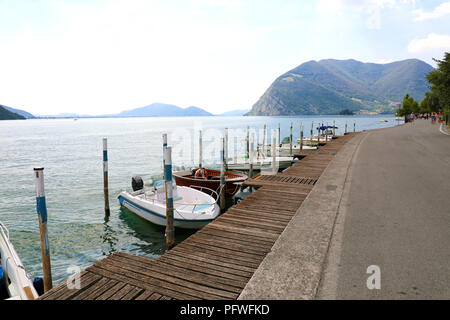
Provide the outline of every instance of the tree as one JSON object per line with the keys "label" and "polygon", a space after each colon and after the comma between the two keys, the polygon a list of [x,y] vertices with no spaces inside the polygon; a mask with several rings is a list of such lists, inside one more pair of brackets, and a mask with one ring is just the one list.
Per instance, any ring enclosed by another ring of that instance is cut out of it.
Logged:
{"label": "tree", "polygon": [[438,101],[440,108],[438,109],[446,109],[450,108],[450,52],[444,52],[444,59],[440,60],[433,58],[437,63],[438,68],[425,76],[431,85],[430,87],[431,93]]}
{"label": "tree", "polygon": [[412,98],[409,94],[406,94],[404,98],[402,103],[402,107],[397,110],[396,113],[397,116],[406,116],[412,113],[419,113],[420,111],[419,103]]}

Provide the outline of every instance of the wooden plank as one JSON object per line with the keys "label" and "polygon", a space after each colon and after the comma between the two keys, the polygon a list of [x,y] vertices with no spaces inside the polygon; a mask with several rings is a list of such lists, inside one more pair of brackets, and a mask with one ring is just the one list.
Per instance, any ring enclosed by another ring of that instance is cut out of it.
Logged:
{"label": "wooden plank", "polygon": [[181,279],[154,272],[148,272],[144,270],[138,270],[128,267],[123,264],[119,265],[110,262],[105,259],[95,264],[109,271],[117,273],[120,272],[128,277],[137,281],[144,281],[157,287],[170,289],[174,291],[181,292],[203,299],[218,299],[231,298],[235,296],[235,294],[200,285]]}
{"label": "wooden plank", "polygon": [[[130,286],[134,286],[149,290],[152,290],[156,292],[165,293],[178,299],[184,300],[199,299],[195,294],[191,295],[169,288],[156,286],[153,282],[147,280],[145,277],[136,279],[135,277],[130,277],[127,273],[121,272],[118,270],[111,271],[100,267],[96,264],[90,267],[89,266],[90,271],[116,280],[126,282]],[[121,289],[121,290],[125,290],[125,287]],[[115,300],[112,297],[111,300]]]}
{"label": "wooden plank", "polygon": [[150,300],[150,297],[153,295],[162,296],[150,290],[144,290],[140,295],[135,298],[135,300]]}
{"label": "wooden plank", "polygon": [[[109,298],[109,300],[120,300],[135,288],[135,287],[129,284],[126,284],[126,285]],[[152,290],[148,290],[148,291],[153,292]]]}
{"label": "wooden plank", "polygon": [[165,256],[169,256],[176,255],[177,258],[182,257],[189,257],[193,263],[206,263],[212,267],[210,268],[226,268],[228,272],[237,275],[245,277],[250,277],[253,273],[255,269],[254,267],[250,267],[238,265],[231,262],[228,259],[211,255],[205,254],[201,252],[192,251],[185,248],[182,248],[176,251],[174,247]]}
{"label": "wooden plank", "polygon": [[121,298],[121,300],[132,300],[137,297],[143,292],[144,292],[144,289],[139,288],[135,287],[133,287],[126,295]]}
{"label": "wooden plank", "polygon": [[[242,288],[242,283],[240,282],[228,279],[224,279],[216,276],[206,274],[180,267],[166,264],[162,261],[158,261],[155,263],[142,263],[142,261],[124,256],[115,255],[111,257],[120,264],[125,265],[130,265],[130,270],[140,270],[136,272],[146,271],[151,272],[155,272],[160,274],[164,274],[170,277],[175,277],[203,285],[222,290],[239,293],[241,291],[235,288]],[[136,269],[132,266],[138,267]]]}
{"label": "wooden plank", "polygon": [[121,282],[117,282],[115,285],[96,298],[94,299],[97,300],[106,300],[110,298],[112,296],[118,291],[123,288],[126,284],[127,283]]}

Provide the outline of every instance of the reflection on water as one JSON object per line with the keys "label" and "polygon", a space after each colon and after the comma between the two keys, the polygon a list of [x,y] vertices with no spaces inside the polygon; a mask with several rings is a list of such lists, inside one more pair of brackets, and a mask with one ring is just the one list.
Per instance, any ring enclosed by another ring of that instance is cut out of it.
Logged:
{"label": "reflection on water", "polygon": [[112,254],[117,251],[115,245],[117,244],[118,240],[118,238],[114,235],[116,234],[114,230],[109,223],[109,217],[106,216],[104,220],[104,231],[102,235],[101,234],[101,238],[103,242],[106,246],[102,251],[103,256],[108,256]]}
{"label": "reflection on water", "polygon": [[[127,234],[142,241],[136,244],[136,251],[141,251],[153,256],[158,256],[162,254],[166,251],[165,232],[165,227],[163,226],[156,225],[136,215],[127,209],[122,207],[121,206],[119,218],[129,226]],[[175,228],[175,243],[177,244],[196,232],[196,230],[184,229]]]}

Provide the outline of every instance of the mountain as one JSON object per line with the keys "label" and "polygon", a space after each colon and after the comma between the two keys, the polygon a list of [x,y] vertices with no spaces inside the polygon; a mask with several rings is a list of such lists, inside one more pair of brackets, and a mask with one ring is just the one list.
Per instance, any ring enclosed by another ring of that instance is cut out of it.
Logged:
{"label": "mountain", "polygon": [[168,104],[158,103],[153,103],[153,104],[143,107],[131,110],[124,111],[114,116],[121,117],[159,117],[182,116],[211,116],[212,114],[200,108],[192,106],[187,108],[181,108],[177,106]]}
{"label": "mountain", "polygon": [[28,119],[31,119],[36,118],[35,116],[30,113],[19,109],[15,109],[7,106],[1,105],[0,106],[12,112],[20,115]]}
{"label": "mountain", "polygon": [[25,119],[25,117],[16,113],[10,111],[5,108],[4,106],[0,105],[0,120],[12,120]]}
{"label": "mountain", "polygon": [[242,116],[249,112],[251,110],[249,109],[236,109],[238,110],[233,110],[219,114],[216,115],[218,116]]}
{"label": "mountain", "polygon": [[424,76],[434,69],[431,65],[417,59],[411,59],[384,64],[365,63],[351,59],[343,60],[328,59],[317,61],[308,61],[278,77],[255,104],[247,115],[285,115],[308,114],[336,114],[345,109],[355,112],[366,113],[379,113],[394,112],[396,103],[401,102],[406,92],[420,102],[428,89],[428,83]]}

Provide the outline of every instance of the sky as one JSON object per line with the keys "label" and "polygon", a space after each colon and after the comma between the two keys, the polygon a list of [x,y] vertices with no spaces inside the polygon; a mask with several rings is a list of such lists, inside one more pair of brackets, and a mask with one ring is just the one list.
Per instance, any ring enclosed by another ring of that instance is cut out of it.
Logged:
{"label": "sky", "polygon": [[215,114],[236,109],[249,109],[277,77],[306,61],[332,58],[337,59],[354,59],[366,62],[384,63],[416,57],[436,67],[432,58],[442,59],[445,51],[450,51],[450,1],[415,0],[319,0],[315,1],[283,0],[268,1],[260,0],[161,0],[0,0],[0,104],[25,110],[37,115],[71,113],[95,115],[115,113],[148,105],[155,102],[174,104],[182,107],[197,106]]}

